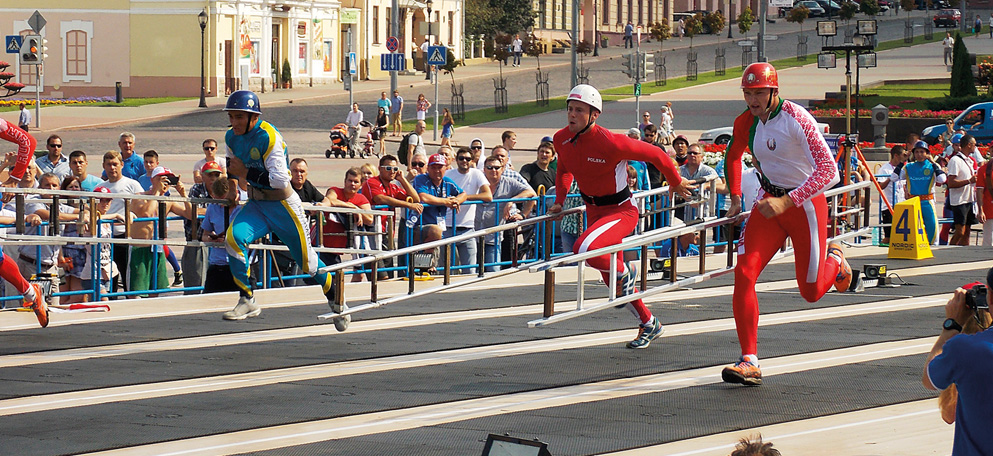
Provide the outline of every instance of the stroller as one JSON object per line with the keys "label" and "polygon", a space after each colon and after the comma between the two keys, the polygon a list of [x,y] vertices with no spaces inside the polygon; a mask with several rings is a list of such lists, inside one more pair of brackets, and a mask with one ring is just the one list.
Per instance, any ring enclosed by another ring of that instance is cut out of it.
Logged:
{"label": "stroller", "polygon": [[354,159],[354,151],[351,150],[348,133],[348,126],[344,123],[338,123],[332,127],[329,136],[331,143],[331,148],[325,151],[326,158],[331,158],[332,154],[337,158],[344,158],[349,152]]}
{"label": "stroller", "polygon": [[360,158],[369,157],[375,153],[378,157],[378,152],[375,147],[375,143],[374,139],[378,139],[378,136],[375,135],[375,131],[372,124],[369,122],[364,120],[358,125],[367,129],[364,137],[365,139],[359,154]]}

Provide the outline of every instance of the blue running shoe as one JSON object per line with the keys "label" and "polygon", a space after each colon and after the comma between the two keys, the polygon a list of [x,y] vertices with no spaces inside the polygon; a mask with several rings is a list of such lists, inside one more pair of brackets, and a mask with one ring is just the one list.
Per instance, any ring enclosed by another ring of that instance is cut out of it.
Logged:
{"label": "blue running shoe", "polygon": [[661,336],[664,331],[663,325],[659,322],[657,318],[653,316],[649,323],[639,324],[639,333],[636,339],[635,339],[627,343],[627,348],[636,349],[643,349],[648,347],[652,341]]}

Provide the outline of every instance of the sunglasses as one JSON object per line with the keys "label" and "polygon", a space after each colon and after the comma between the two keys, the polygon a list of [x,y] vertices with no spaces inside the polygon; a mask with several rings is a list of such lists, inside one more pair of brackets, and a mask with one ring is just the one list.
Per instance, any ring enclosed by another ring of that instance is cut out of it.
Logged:
{"label": "sunglasses", "polygon": [[203,150],[207,151],[210,150],[216,150],[216,147],[205,147],[207,146],[203,147]]}
{"label": "sunglasses", "polygon": [[400,169],[399,167],[395,166],[382,166],[383,169],[387,171],[399,171]]}
{"label": "sunglasses", "polygon": [[502,166],[486,166],[485,168],[488,170],[499,170],[503,168]]}
{"label": "sunglasses", "polygon": [[411,166],[414,167],[423,167],[427,164],[425,163],[421,162],[417,162],[415,163],[411,163]]}
{"label": "sunglasses", "polygon": [[690,156],[697,156],[701,154],[698,152],[689,152],[685,155]]}
{"label": "sunglasses", "polygon": [[456,158],[459,161],[471,161],[472,159],[471,157],[461,156]]}
{"label": "sunglasses", "polygon": [[48,147],[51,147],[60,148],[64,145],[60,144],[49,144]]}
{"label": "sunglasses", "polygon": [[482,149],[482,146],[471,146],[471,149],[480,150]]}

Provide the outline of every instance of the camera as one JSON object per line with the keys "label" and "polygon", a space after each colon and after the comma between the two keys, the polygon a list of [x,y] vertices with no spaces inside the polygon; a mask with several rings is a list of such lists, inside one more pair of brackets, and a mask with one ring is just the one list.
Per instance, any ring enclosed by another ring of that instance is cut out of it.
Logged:
{"label": "camera", "polygon": [[987,295],[988,291],[986,285],[977,284],[967,291],[965,298],[966,305],[974,311],[979,310],[989,310]]}
{"label": "camera", "polygon": [[172,186],[176,185],[179,181],[181,179],[177,176],[173,175],[170,175],[166,177],[166,179],[167,183]]}

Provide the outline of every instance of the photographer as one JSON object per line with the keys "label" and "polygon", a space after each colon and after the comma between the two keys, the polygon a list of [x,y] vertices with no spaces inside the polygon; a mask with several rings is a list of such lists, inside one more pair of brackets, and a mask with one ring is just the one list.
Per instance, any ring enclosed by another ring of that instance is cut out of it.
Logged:
{"label": "photographer", "polygon": [[[942,326],[942,331],[928,357],[922,379],[923,385],[928,388],[946,390],[954,384],[960,397],[955,408],[956,424],[952,455],[979,454],[993,454],[993,441],[985,436],[993,417],[993,361],[993,331],[988,331],[990,299],[986,288],[993,280],[993,268],[987,273],[987,286],[976,282],[956,290],[954,295],[945,306],[946,319]],[[963,327],[972,323],[977,323],[980,331],[975,334],[963,334]]]}

